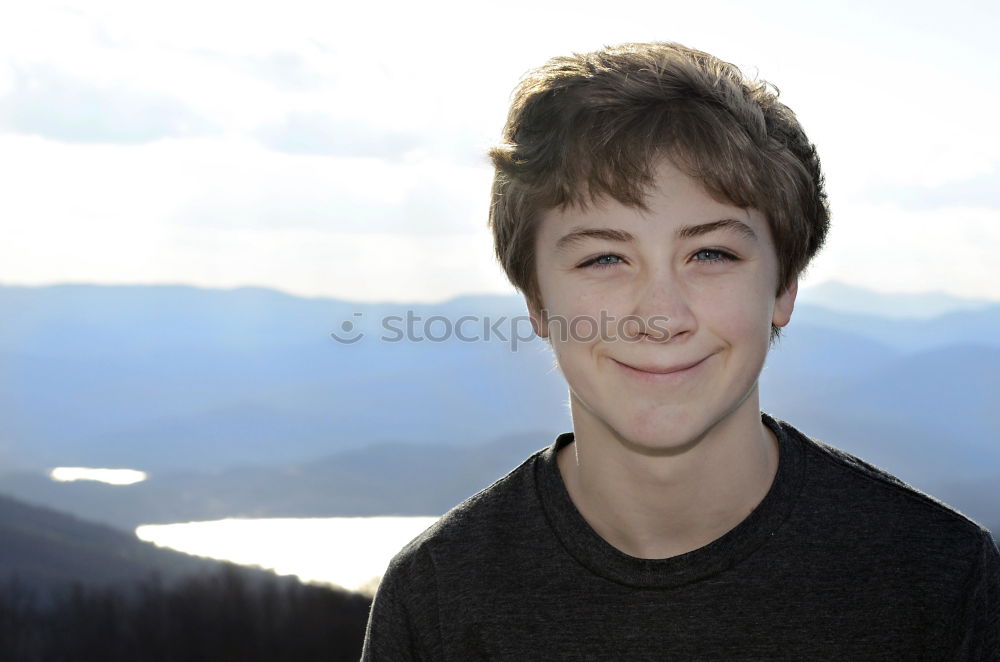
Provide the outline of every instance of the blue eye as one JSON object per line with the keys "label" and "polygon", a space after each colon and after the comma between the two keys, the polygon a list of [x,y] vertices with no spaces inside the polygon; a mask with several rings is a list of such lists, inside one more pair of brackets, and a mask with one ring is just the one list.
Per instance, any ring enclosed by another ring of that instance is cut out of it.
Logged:
{"label": "blue eye", "polygon": [[[612,254],[604,254],[588,260],[579,266],[582,268],[593,266],[599,268],[606,268],[615,266],[622,262],[622,257]],[[611,262],[605,261],[609,259],[615,260]]]}
{"label": "blue eye", "polygon": [[[734,262],[739,259],[729,252],[719,249],[711,249],[705,248],[696,252],[694,258],[694,262],[713,263]],[[614,267],[624,263],[624,259],[615,254],[605,254],[592,258],[579,265],[579,268],[593,268],[604,269]],[[708,257],[698,257],[703,255]]]}
{"label": "blue eye", "polygon": [[704,254],[716,255],[718,257],[710,257],[706,259],[695,259],[695,261],[712,263],[713,262],[724,262],[735,261],[737,258],[731,254],[725,251],[717,249],[709,249],[700,249],[695,255],[695,257]]}

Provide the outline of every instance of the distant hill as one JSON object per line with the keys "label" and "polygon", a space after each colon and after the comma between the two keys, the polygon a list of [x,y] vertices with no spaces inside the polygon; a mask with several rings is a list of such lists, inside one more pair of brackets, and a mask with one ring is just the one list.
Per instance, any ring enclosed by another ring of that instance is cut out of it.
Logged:
{"label": "distant hill", "polygon": [[[132,528],[140,524],[208,520],[230,517],[319,517],[389,515],[439,515],[510,471],[536,450],[550,444],[554,439],[541,433],[510,436],[474,447],[388,443],[342,452],[307,463],[276,467],[249,467],[218,472],[182,472],[153,476],[149,481],[128,486],[112,486],[89,482],[55,483],[37,474],[7,475],[4,489],[26,498],[122,528]],[[975,445],[957,435],[949,436],[878,417],[868,418],[864,429],[844,417],[826,416],[822,411],[805,425],[798,414],[784,417],[808,435],[859,454],[875,464],[890,468],[906,481],[991,526],[1000,523],[1000,501],[992,478],[1000,475],[996,464],[971,462],[980,472],[970,474],[970,456],[976,458]],[[988,470],[998,471],[995,476],[983,477]]]}
{"label": "distant hill", "polygon": [[[0,459],[0,467],[35,470],[66,465],[132,467],[148,471],[217,470],[240,465],[285,465],[379,442],[479,444],[504,435],[569,429],[566,387],[545,344],[537,339],[513,351],[503,339],[387,342],[386,316],[417,317],[416,333],[436,333],[465,314],[496,322],[508,336],[519,314],[521,333],[529,331],[520,298],[475,294],[436,304],[359,303],[319,298],[301,298],[261,288],[209,290],[183,286],[111,286],[65,285],[48,287],[0,287]],[[769,361],[765,379],[779,399],[817,376],[859,378],[891,358],[906,361],[905,354],[970,343],[1000,346],[1000,304],[923,319],[878,317],[802,304]],[[329,337],[347,321],[368,335],[355,344],[340,344]],[[467,336],[483,337],[481,323],[464,326]],[[865,299],[852,289],[844,301]]]}
{"label": "distant hill", "polygon": [[[0,492],[122,525],[241,515],[439,514],[570,427],[566,386],[544,341],[523,341],[516,350],[495,332],[529,331],[519,297],[472,295],[434,304],[368,303],[296,297],[265,289],[207,290],[181,286],[70,286],[0,288]],[[872,461],[920,488],[943,484],[964,498],[987,477],[1000,475],[1000,305],[937,296],[903,298],[897,307],[885,295],[832,285],[811,303],[797,304],[792,323],[768,358],[761,380],[761,407],[815,437]],[[94,484],[54,484],[44,474],[54,466],[128,467],[150,472],[150,481],[126,488]],[[410,317],[418,338],[387,341],[389,316]],[[453,337],[439,343],[425,340],[467,315],[473,319],[463,330],[472,342]],[[336,342],[329,336],[346,330],[367,334],[355,344]],[[927,318],[901,314],[934,307],[943,314]],[[823,296],[850,311],[815,305]]]}
{"label": "distant hill", "polygon": [[221,567],[220,563],[158,548],[135,537],[105,525],[84,521],[63,513],[0,496],[0,583],[16,576],[22,584],[30,586],[57,586],[75,582],[86,585],[124,584],[148,579],[155,574],[167,582],[198,573],[216,571]]}
{"label": "distant hill", "polygon": [[954,312],[977,310],[991,307],[998,302],[988,300],[958,297],[941,292],[907,293],[892,293],[874,292],[870,290],[836,281],[829,281],[809,287],[800,289],[797,299],[798,303],[816,306],[839,312],[868,315],[891,318],[912,318],[927,319]]}
{"label": "distant hill", "polygon": [[[557,404],[566,392],[540,340],[512,353],[504,342],[385,342],[382,321],[391,314],[456,319],[464,314],[489,315],[492,321],[524,310],[512,297],[469,297],[428,305],[358,304],[328,299],[303,299],[253,287],[227,291],[165,286],[66,286],[0,289],[0,443],[0,466],[33,469],[64,465],[130,466],[150,471],[296,462],[383,440],[472,444],[527,430],[565,428],[569,419]],[[336,343],[329,334],[353,319],[370,335],[354,345]],[[423,321],[413,324],[423,336]]]}
{"label": "distant hill", "polygon": [[312,517],[390,515],[439,515],[472,494],[484,488],[522,462],[531,453],[550,444],[555,436],[540,432],[499,438],[492,442],[474,446],[394,444],[388,443],[342,452],[306,463],[275,467],[245,467],[216,472],[181,472],[153,475],[148,481],[128,486],[114,486],[86,481],[59,484],[37,473],[7,474],[1,489],[18,497],[129,530],[141,524],[207,520],[229,517]]}
{"label": "distant hill", "polygon": [[904,479],[923,484],[945,480],[972,480],[1000,471],[1000,414],[996,407],[1000,393],[1000,347],[959,345],[911,354],[890,354],[880,359],[871,359],[870,370],[823,375],[813,380],[804,375],[778,383],[775,389],[769,389],[770,383],[762,384],[763,405],[810,433],[882,466]]}
{"label": "distant hill", "polygon": [[1000,346],[1000,303],[979,309],[946,313],[929,319],[907,318],[890,318],[867,314],[837,311],[809,304],[796,304],[793,320],[787,328],[788,335],[792,335],[797,325],[802,324],[855,334],[904,352],[914,352],[957,344],[976,344]]}

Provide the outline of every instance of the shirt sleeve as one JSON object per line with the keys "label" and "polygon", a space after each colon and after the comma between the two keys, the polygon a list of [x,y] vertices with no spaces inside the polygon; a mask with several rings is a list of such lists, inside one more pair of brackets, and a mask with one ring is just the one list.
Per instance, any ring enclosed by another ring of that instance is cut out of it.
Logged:
{"label": "shirt sleeve", "polygon": [[429,618],[436,614],[436,607],[431,604],[436,594],[432,568],[421,562],[422,550],[405,548],[390,563],[376,592],[367,624],[362,653],[361,662],[430,662],[436,658],[432,654],[427,643],[429,636],[437,630]]}
{"label": "shirt sleeve", "polygon": [[966,586],[966,616],[963,620],[964,632],[959,635],[959,649],[948,659],[972,662],[1000,662],[1000,552],[990,534],[984,530],[982,533],[981,552]]}

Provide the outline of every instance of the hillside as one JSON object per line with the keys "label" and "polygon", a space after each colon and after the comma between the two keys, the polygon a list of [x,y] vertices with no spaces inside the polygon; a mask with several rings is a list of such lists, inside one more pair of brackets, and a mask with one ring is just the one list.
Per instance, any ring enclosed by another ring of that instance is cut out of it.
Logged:
{"label": "hillside", "polygon": [[0,659],[22,662],[58,660],[106,660],[111,662],[141,660],[310,660],[353,661],[359,658],[371,598],[344,590],[304,584],[263,571],[203,560],[159,549],[113,529],[0,496]]}
{"label": "hillside", "polygon": [[125,584],[149,579],[154,574],[169,582],[193,574],[217,571],[222,564],[158,548],[131,535],[105,525],[92,523],[51,509],[35,506],[0,495],[0,570],[3,574],[0,581],[15,577],[23,584],[33,586],[57,586],[72,583],[95,585]]}

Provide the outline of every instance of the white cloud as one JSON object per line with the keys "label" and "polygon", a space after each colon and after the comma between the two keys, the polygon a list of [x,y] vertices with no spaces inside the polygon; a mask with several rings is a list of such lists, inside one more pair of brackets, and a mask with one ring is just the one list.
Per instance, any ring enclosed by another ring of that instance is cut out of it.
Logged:
{"label": "white cloud", "polygon": [[256,134],[263,144],[278,151],[301,154],[319,154],[361,158],[374,158],[395,160],[414,150],[421,142],[420,136],[382,126],[374,126],[360,122],[341,120],[323,112],[308,112],[294,111],[286,115],[281,123],[262,127]]}
{"label": "white cloud", "polygon": [[908,210],[937,209],[948,207],[968,207],[990,209],[1000,212],[1000,162],[988,170],[967,178],[954,180],[930,186],[909,185],[905,186],[889,186],[873,187],[866,196],[870,201],[894,204]]}
{"label": "white cloud", "polygon": [[[32,137],[0,136],[0,151],[12,157],[0,162],[0,177],[6,188],[0,207],[5,236],[0,245],[0,282],[37,284],[72,281],[111,283],[187,283],[219,287],[261,285],[307,295],[434,300],[469,291],[509,292],[494,261],[486,226],[489,172],[482,168],[457,167],[447,162],[419,161],[388,164],[372,159],[301,158],[271,153],[248,141],[210,139],[162,141],[138,151],[129,147],[68,145]],[[55,195],[51,181],[61,182]]]}
{"label": "white cloud", "polygon": [[[244,283],[335,295],[363,291],[376,298],[440,298],[461,291],[509,291],[494,264],[485,228],[489,178],[483,154],[503,123],[510,92],[521,73],[550,56],[628,40],[671,39],[707,50],[777,83],[820,150],[828,178],[834,222],[830,246],[809,276],[827,274],[864,285],[946,283],[958,294],[1000,298],[1000,278],[988,272],[1000,240],[991,229],[992,174],[1000,158],[1000,135],[990,129],[1000,96],[993,35],[997,8],[957,2],[948,5],[839,2],[807,7],[789,0],[689,3],[644,2],[613,13],[597,1],[545,4],[514,0],[487,13],[456,2],[340,4],[295,0],[283,5],[185,0],[161,5],[110,0],[64,3],[6,3],[0,10],[0,96],[8,94],[8,118],[17,128],[53,139],[0,135],[5,196],[0,197],[0,280],[11,282],[59,281]],[[965,262],[944,257],[944,220],[968,229],[946,238]],[[873,238],[900,246],[888,256],[872,247]],[[117,145],[53,142],[53,140],[119,141]],[[198,121],[219,133],[198,137]],[[34,63],[27,76],[11,63]]]}
{"label": "white cloud", "polygon": [[[391,301],[436,301],[471,292],[512,293],[495,262],[486,229],[474,234],[423,236],[363,232],[353,233],[298,229],[277,230],[198,228],[173,233],[159,227],[155,233],[122,232],[120,228],[85,226],[55,238],[44,237],[43,229],[22,233],[15,242],[0,244],[0,261],[17,269],[22,275],[18,283],[33,284],[74,281],[85,281],[106,284],[145,283],[184,283],[206,287],[227,288],[250,285],[276,288],[302,296],[331,296],[344,299]],[[45,240],[44,252],[23,253],[24,246]],[[111,250],[95,251],[95,238],[104,240]],[[40,256],[49,263],[43,268],[37,268]]]}
{"label": "white cloud", "polygon": [[317,69],[313,63],[319,54],[316,50],[308,54],[309,58],[304,53],[288,50],[277,50],[272,52],[242,56],[232,56],[225,53],[218,53],[211,51],[198,51],[202,55],[208,57],[216,57],[238,70],[243,71],[256,78],[263,79],[282,90],[301,91],[315,90],[330,82],[330,78]]}
{"label": "white cloud", "polygon": [[0,98],[0,130],[43,136],[56,140],[81,143],[114,143],[137,144],[169,137],[190,136],[214,132],[215,128],[209,121],[190,110],[179,99],[119,83],[106,85],[67,74],[46,63],[12,63],[13,82],[8,93]]}
{"label": "white cloud", "polygon": [[833,279],[881,291],[916,292],[939,291],[972,298],[999,299],[997,250],[1000,246],[1000,209],[955,207],[915,210],[904,210],[894,204],[841,205],[826,246],[809,271],[802,285],[810,285]]}

